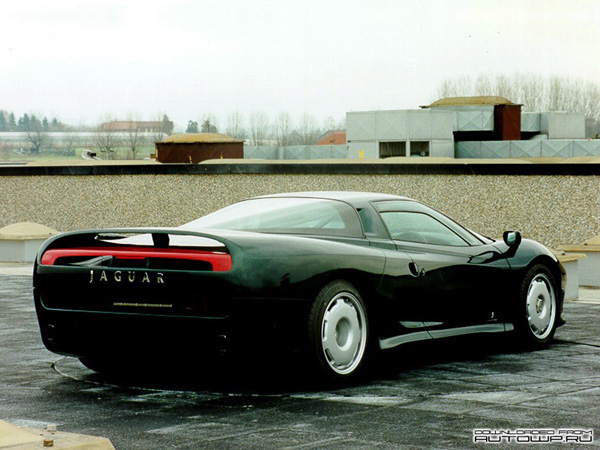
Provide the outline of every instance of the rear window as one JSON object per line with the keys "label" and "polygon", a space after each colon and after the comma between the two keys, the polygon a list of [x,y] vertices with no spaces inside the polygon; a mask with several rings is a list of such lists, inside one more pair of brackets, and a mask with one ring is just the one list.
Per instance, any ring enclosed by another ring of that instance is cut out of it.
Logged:
{"label": "rear window", "polygon": [[355,209],[344,202],[326,199],[292,198],[264,198],[252,199],[237,203],[184,225],[180,228],[196,231],[204,229],[220,229],[288,234],[309,234],[361,238],[363,234],[358,215]]}

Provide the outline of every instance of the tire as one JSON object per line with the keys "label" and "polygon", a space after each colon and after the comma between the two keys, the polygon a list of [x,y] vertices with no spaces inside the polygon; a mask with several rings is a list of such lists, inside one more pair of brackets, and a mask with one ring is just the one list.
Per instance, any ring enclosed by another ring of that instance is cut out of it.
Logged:
{"label": "tire", "polygon": [[349,282],[339,280],[327,284],[316,297],[311,309],[308,321],[309,355],[313,361],[315,367],[321,374],[330,379],[348,379],[356,376],[362,368],[367,353],[369,341],[369,326],[366,306],[357,290]]}
{"label": "tire", "polygon": [[515,327],[520,337],[527,346],[542,347],[552,340],[556,329],[557,321],[557,287],[555,279],[550,270],[545,265],[533,265],[526,273],[520,285],[518,309]]}

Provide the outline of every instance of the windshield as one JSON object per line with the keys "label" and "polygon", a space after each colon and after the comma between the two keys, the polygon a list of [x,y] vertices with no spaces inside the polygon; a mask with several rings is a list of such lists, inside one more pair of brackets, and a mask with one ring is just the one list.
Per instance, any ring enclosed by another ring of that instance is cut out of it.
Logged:
{"label": "windshield", "polygon": [[363,234],[358,215],[354,208],[341,201],[321,199],[284,197],[286,198],[262,198],[252,199],[240,202],[188,223],[179,228],[196,231],[204,229],[219,229],[289,234],[306,234],[362,238]]}

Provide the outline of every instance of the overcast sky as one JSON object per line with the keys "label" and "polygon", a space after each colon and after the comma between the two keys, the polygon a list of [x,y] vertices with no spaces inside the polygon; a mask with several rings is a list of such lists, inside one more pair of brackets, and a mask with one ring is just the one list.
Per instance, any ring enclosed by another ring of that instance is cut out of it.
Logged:
{"label": "overcast sky", "polygon": [[328,115],[340,120],[347,111],[415,108],[434,100],[441,81],[466,75],[527,73],[543,75],[561,75],[600,83],[600,0],[184,0],[104,1],[60,0],[1,1],[0,52],[0,109],[20,115],[27,112],[56,117],[69,124],[98,123],[107,113],[122,119],[131,113],[150,120],[162,111],[183,129],[190,118],[197,121],[210,112],[224,130],[227,113],[238,109],[246,118],[254,111],[265,111],[272,117],[285,110],[295,118],[310,112],[320,121]]}

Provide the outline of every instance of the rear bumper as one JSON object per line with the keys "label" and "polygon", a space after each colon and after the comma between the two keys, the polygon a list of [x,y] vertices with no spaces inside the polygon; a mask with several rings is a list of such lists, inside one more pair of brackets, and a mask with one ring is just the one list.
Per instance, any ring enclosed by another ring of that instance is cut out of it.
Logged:
{"label": "rear bumper", "polygon": [[120,358],[177,357],[190,358],[219,355],[238,349],[255,349],[279,347],[298,348],[303,342],[309,303],[303,301],[242,299],[229,300],[230,304],[235,306],[227,317],[217,318],[177,317],[56,310],[46,309],[40,300],[38,290],[33,291],[42,340],[47,349],[55,353],[82,358],[100,358],[105,359]]}
{"label": "rear bumper", "polygon": [[37,301],[36,306],[42,340],[47,349],[59,354],[78,357],[119,357],[140,356],[191,352],[208,353],[223,350],[228,332],[227,319],[167,318],[161,317],[125,316],[114,314],[48,311],[38,307]]}

